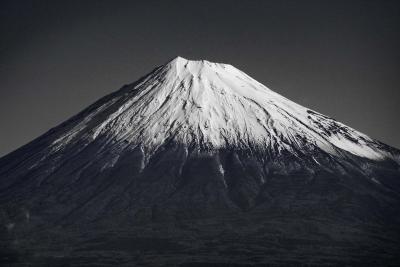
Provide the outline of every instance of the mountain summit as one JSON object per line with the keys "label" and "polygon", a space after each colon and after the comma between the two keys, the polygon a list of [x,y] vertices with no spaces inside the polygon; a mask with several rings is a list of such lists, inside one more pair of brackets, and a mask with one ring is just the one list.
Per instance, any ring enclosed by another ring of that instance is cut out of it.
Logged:
{"label": "mountain summit", "polygon": [[151,153],[167,142],[175,142],[190,147],[214,149],[231,147],[262,150],[266,149],[279,154],[285,151],[296,153],[295,150],[319,148],[333,155],[340,155],[342,150],[363,157],[371,159],[393,158],[393,154],[388,151],[378,142],[332,119],[294,103],[269,89],[241,71],[230,65],[209,62],[204,60],[193,61],[177,57],[148,75],[139,82],[124,88],[83,116],[66,131],[62,130],[52,144],[57,150],[85,138],[88,144],[98,139],[111,140],[115,142],[124,141],[126,147],[132,148],[139,145]]}
{"label": "mountain summit", "polygon": [[[250,251],[264,263],[280,263],[265,257],[265,250],[279,248],[297,263],[303,263],[299,257],[307,243],[317,240],[329,260],[350,260],[358,250],[367,250],[379,263],[389,259],[376,254],[376,245],[393,256],[393,236],[398,235],[400,192],[400,152],[333,119],[290,101],[229,64],[213,63],[205,60],[193,61],[178,57],[154,70],[136,82],[128,85],[96,102],[75,116],[19,149],[0,159],[0,202],[2,224],[6,226],[6,245],[13,244],[15,238],[26,240],[25,249],[50,251],[51,244],[43,241],[51,232],[57,240],[65,240],[67,234],[81,248],[73,254],[84,258],[82,251],[98,251],[100,247],[87,237],[116,231],[115,235],[103,237],[104,244],[120,242],[122,232],[137,236],[144,231],[153,239],[156,233],[142,227],[160,227],[162,233],[166,224],[173,222],[176,236],[170,238],[184,247],[167,255],[190,254],[190,246],[179,238],[194,234],[199,241],[196,247],[204,247],[208,259],[215,263],[216,258],[212,251],[219,251],[231,256],[218,258],[223,262],[237,256],[247,263],[245,254],[231,253],[227,241],[234,236],[246,233],[245,241],[237,243],[239,247],[248,247],[247,238],[251,238],[259,248]],[[297,239],[293,241],[294,250],[282,248],[281,241],[294,235]],[[211,244],[207,241],[210,236],[225,236],[221,240]],[[361,248],[356,243],[366,241],[371,245]],[[296,225],[311,227],[292,232]],[[158,259],[164,264],[169,261],[167,256]],[[60,225],[65,228],[68,234],[59,232]],[[344,252],[345,246],[351,246],[352,252]],[[37,248],[29,247],[30,242],[36,242]],[[20,237],[18,231],[29,234]],[[81,225],[92,225],[91,230]],[[147,264],[155,264],[150,258]]]}

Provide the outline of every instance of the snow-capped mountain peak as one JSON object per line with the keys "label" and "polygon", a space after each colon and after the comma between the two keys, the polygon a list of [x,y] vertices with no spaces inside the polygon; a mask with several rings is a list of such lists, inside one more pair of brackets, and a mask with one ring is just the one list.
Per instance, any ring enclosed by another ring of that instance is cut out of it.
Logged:
{"label": "snow-capped mountain peak", "polygon": [[163,144],[171,141],[189,146],[211,149],[230,147],[270,150],[274,153],[319,148],[333,155],[340,155],[343,150],[358,156],[374,159],[381,159],[392,156],[381,149],[381,145],[367,136],[332,119],[297,104],[276,93],[233,66],[228,64],[213,63],[205,60],[188,60],[181,57],[177,57],[158,68],[130,88],[118,91],[110,100],[95,108],[69,131],[63,134],[52,143],[57,150],[73,141],[78,137],[91,141],[100,138],[117,142],[122,142],[127,146],[141,146],[147,151],[154,151]]}
{"label": "snow-capped mountain peak", "polygon": [[[185,252],[191,257],[194,248],[184,247],[195,239],[195,249],[212,252],[213,257],[232,249],[228,245],[239,236],[245,236],[243,245],[234,247],[235,253],[250,246],[264,254],[273,248],[279,257],[273,263],[282,264],[280,254],[287,241],[298,240],[298,248],[290,244],[290,263],[297,257],[296,251],[303,256],[316,248],[304,245],[316,243],[323,245],[316,253],[318,261],[337,262],[338,252],[352,250],[343,256],[354,264],[354,251],[366,251],[373,261],[385,251],[383,258],[391,260],[398,251],[395,237],[399,236],[400,208],[400,152],[330,118],[295,103],[271,90],[231,65],[189,60],[178,57],[157,68],[142,78],[99,100],[78,114],[24,146],[0,159],[0,231],[12,248],[23,252],[19,255],[6,248],[4,258],[8,264],[10,258],[26,258],[37,264],[48,262],[86,264],[88,258],[95,258],[111,246],[110,263],[124,262],[115,257],[133,249],[151,256],[150,251],[161,251],[168,263],[176,257],[170,257],[167,250],[148,246],[162,241],[161,247],[170,247],[179,252],[179,264]],[[78,249],[71,252],[71,259],[57,257],[65,254],[66,240]],[[59,254],[54,248],[58,240],[60,244]],[[180,241],[175,243],[167,241],[175,237]],[[31,245],[35,247],[32,253],[26,250]],[[263,265],[258,254],[256,263]],[[83,255],[82,261],[78,261],[76,255]],[[210,262],[200,257],[197,262]],[[324,253],[336,248],[331,255]],[[148,265],[157,265],[152,259]],[[141,262],[144,258],[133,256]],[[363,246],[348,246],[359,243]],[[372,244],[369,248],[363,244]]]}

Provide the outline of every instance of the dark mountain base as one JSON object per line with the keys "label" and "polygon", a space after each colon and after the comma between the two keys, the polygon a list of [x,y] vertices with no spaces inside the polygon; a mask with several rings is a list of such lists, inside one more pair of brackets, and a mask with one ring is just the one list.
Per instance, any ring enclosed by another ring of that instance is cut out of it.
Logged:
{"label": "dark mountain base", "polygon": [[86,153],[67,160],[49,175],[44,175],[47,165],[23,174],[17,166],[5,168],[2,190],[0,194],[0,263],[5,266],[294,266],[400,266],[400,205],[398,165],[390,161],[377,163],[355,157],[335,158],[322,152],[302,157],[273,157],[268,161],[260,161],[261,156],[221,149],[218,153],[187,154],[182,147],[172,147],[155,154],[143,169],[144,154],[139,148],[122,155],[112,168],[101,171],[105,163],[100,161],[87,164],[84,160],[90,158]]}
{"label": "dark mountain base", "polygon": [[13,231],[4,232],[1,244],[1,266],[400,266],[400,242],[398,225],[376,224],[360,221],[330,220],[319,218],[306,218],[293,215],[266,214],[254,212],[245,212],[241,214],[227,214],[210,218],[191,220],[170,220],[162,222],[155,222],[148,218],[128,226],[122,226],[112,220],[98,224],[89,224],[76,227],[54,227],[47,229],[31,229],[21,226]]}

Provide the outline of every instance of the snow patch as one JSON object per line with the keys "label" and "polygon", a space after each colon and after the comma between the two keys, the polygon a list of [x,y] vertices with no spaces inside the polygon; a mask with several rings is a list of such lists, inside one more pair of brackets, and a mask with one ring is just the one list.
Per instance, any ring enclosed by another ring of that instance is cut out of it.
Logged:
{"label": "snow patch", "polygon": [[[151,154],[168,141],[190,146],[204,147],[214,149],[230,146],[251,150],[256,146],[274,151],[279,154],[288,151],[295,154],[297,149],[303,150],[318,147],[331,155],[344,156],[341,149],[358,156],[376,160],[383,160],[388,154],[381,150],[379,144],[368,137],[330,118],[299,105],[276,93],[231,65],[211,62],[204,60],[195,61],[177,57],[148,75],[143,81],[130,90],[123,90],[109,101],[94,109],[67,132],[63,132],[53,143],[52,150],[57,151],[62,147],[83,138],[90,142],[100,139],[106,144],[123,140],[130,144],[142,144],[147,153]],[[118,158],[114,158],[103,166],[102,170],[112,166]],[[146,163],[142,162],[142,170]]]}

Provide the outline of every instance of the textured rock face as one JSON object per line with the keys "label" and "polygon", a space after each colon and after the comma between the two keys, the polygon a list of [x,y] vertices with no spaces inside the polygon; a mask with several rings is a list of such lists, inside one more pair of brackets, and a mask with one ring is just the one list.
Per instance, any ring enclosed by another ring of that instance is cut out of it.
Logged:
{"label": "textured rock face", "polygon": [[[133,235],[144,242],[134,249],[159,257],[155,243],[148,244],[139,238],[143,230],[151,240],[161,237],[187,244],[169,253],[175,264],[189,255],[194,247],[215,247],[196,260],[223,264],[236,255],[237,262],[248,263],[267,263],[280,264],[278,258],[290,257],[289,263],[308,264],[310,259],[324,260],[317,253],[327,253],[328,262],[351,262],[363,248],[359,242],[369,241],[366,251],[380,263],[396,262],[395,247],[399,233],[400,175],[400,152],[330,118],[292,102],[267,88],[231,65],[199,61],[191,61],[178,57],[153,71],[135,83],[125,86],[118,91],[101,99],[77,115],[18,150],[0,159],[0,204],[4,238],[3,245],[7,248],[48,251],[48,255],[38,259],[16,253],[21,261],[34,261],[42,264],[54,256],[50,252],[51,243],[43,241],[49,234],[66,246],[76,243],[81,250],[72,252],[64,257],[88,257],[83,251],[99,252],[105,249],[91,239],[100,236],[103,243],[118,242],[122,236]],[[237,235],[242,235],[236,242],[241,249],[256,244],[261,247],[250,249],[251,258],[229,249],[228,243]],[[302,249],[315,241],[327,250],[310,252],[308,260],[301,259]],[[266,251],[280,247],[275,257],[266,257]],[[188,235],[200,243],[190,245],[185,243]],[[215,251],[226,251],[227,257],[215,257]],[[290,249],[280,241],[293,238]],[[137,263],[141,260],[125,256],[128,262]],[[297,237],[295,221],[302,227]],[[354,251],[351,255],[344,252],[346,246]],[[209,244],[210,235],[219,242]],[[19,246],[13,247],[16,240],[24,240]],[[383,256],[378,249],[390,251]],[[140,259],[149,264],[156,264],[150,260]],[[158,263],[168,263],[168,257]],[[169,231],[172,223],[174,235]],[[325,229],[322,222],[330,226]],[[242,236],[252,238],[252,242]],[[103,263],[94,261],[94,265]]]}

